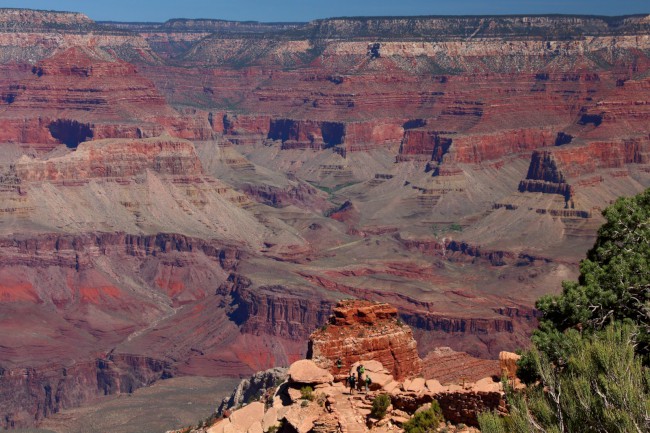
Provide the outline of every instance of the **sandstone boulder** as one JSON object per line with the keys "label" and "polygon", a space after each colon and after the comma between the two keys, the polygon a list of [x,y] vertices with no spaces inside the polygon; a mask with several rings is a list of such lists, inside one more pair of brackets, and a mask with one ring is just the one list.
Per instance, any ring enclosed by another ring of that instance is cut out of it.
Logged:
{"label": "sandstone boulder", "polygon": [[500,382],[495,382],[491,377],[487,377],[476,382],[470,385],[470,389],[477,392],[502,392],[502,386]]}
{"label": "sandstone boulder", "polygon": [[278,424],[277,414],[278,414],[276,407],[270,407],[264,415],[262,422],[262,428],[264,432],[268,431],[272,427]]}
{"label": "sandstone boulder", "polygon": [[351,365],[350,374],[355,373],[356,375],[356,370],[357,366],[362,365],[364,366],[366,372],[381,373],[388,374],[389,372],[383,365],[380,361],[376,360],[366,360],[362,361],[358,361]]}
{"label": "sandstone boulder", "polygon": [[332,375],[326,370],[319,367],[311,360],[305,360],[307,359],[294,362],[289,368],[288,375],[289,373],[289,381],[294,383],[309,384],[313,385],[332,382],[334,379]]}
{"label": "sandstone boulder", "polygon": [[417,410],[416,408],[415,414],[429,410],[432,406],[433,405],[429,402],[430,403],[426,403],[418,408]]}
{"label": "sandstone boulder", "polygon": [[319,418],[321,412],[319,406],[315,404],[311,404],[306,407],[301,407],[301,405],[292,405],[285,415],[284,418],[287,423],[298,433],[308,433],[314,426],[315,421]]}
{"label": "sandstone boulder", "polygon": [[408,381],[405,381],[404,386],[406,391],[418,393],[423,393],[426,389],[425,382],[425,378],[415,378],[415,379]]}
{"label": "sandstone boulder", "polygon": [[264,433],[261,422],[257,421],[251,425],[247,431],[247,433]]}
{"label": "sandstone boulder", "polygon": [[394,379],[392,375],[381,373],[369,372],[366,374],[370,377],[371,381],[370,389],[375,390],[383,388],[387,385],[394,381]]}
{"label": "sandstone boulder", "polygon": [[259,402],[253,402],[232,413],[229,419],[236,431],[243,432],[247,432],[254,424],[259,423],[263,420],[265,412],[265,407],[263,403]]}
{"label": "sandstone boulder", "polygon": [[367,361],[363,361],[355,362],[352,366],[349,374],[357,375],[356,370],[358,365],[363,365],[365,369],[364,379],[368,375],[371,379],[370,390],[377,390],[382,388],[394,380],[393,376],[384,367],[381,362],[374,360],[369,360]]}
{"label": "sandstone boulder", "polygon": [[314,425],[310,433],[330,433],[340,431],[340,425],[338,417],[334,413],[330,413],[319,417],[314,423]]}
{"label": "sandstone boulder", "polygon": [[384,391],[389,392],[387,393],[392,393],[395,391],[399,391],[400,385],[400,383],[396,381],[393,380],[382,387]]}
{"label": "sandstone boulder", "polygon": [[437,393],[443,391],[444,387],[441,385],[439,381],[434,379],[430,379],[425,382],[425,384],[428,390],[433,393]]}
{"label": "sandstone boulder", "polygon": [[287,390],[288,396],[292,403],[294,403],[301,399],[302,395],[301,391],[297,388],[289,387]]}
{"label": "sandstone boulder", "polygon": [[499,353],[499,363],[501,374],[509,379],[513,380],[516,378],[517,366],[517,362],[521,357],[521,356],[511,352],[503,351]]}
{"label": "sandstone boulder", "polygon": [[221,421],[210,427],[207,431],[207,433],[239,433],[237,429],[232,424],[229,419],[226,419]]}

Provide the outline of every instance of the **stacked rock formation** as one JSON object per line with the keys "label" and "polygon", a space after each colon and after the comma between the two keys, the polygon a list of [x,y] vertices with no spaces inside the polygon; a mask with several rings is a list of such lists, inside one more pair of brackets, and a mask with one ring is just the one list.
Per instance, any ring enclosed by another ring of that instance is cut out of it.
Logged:
{"label": "stacked rock formation", "polygon": [[[442,385],[438,379],[418,376],[422,362],[417,355],[415,342],[408,328],[397,322],[395,309],[389,305],[359,301],[345,301],[338,304],[328,326],[312,333],[311,348],[316,357],[294,362],[287,371],[287,379],[277,386],[268,380],[280,378],[275,372],[266,371],[242,382],[233,395],[243,395],[242,388],[258,382],[263,385],[255,389],[261,400],[246,404],[251,399],[233,398],[218,413],[218,420],[211,425],[202,424],[195,428],[185,429],[169,433],[224,433],[228,432],[259,433],[275,429],[282,432],[402,432],[402,425],[416,413],[427,408],[433,400],[438,401],[448,425],[440,425],[448,431],[476,432],[478,414],[485,411],[507,411],[500,383],[491,377],[485,377],[472,383]],[[332,368],[340,379],[356,373],[356,366],[364,364],[366,375],[372,379],[369,389],[350,390],[346,381],[335,381]],[[386,394],[391,400],[386,415],[380,418],[371,413],[372,402],[380,394]],[[391,372],[401,372],[404,378],[409,370],[413,371],[412,378],[397,381]],[[393,349],[394,356],[386,356],[386,347]],[[338,358],[345,366],[339,373]],[[380,359],[387,360],[384,366]]]}
{"label": "stacked rock formation", "polygon": [[[351,366],[358,361],[377,360],[397,379],[418,375],[422,369],[422,361],[417,354],[417,344],[413,337],[411,329],[398,319],[396,308],[386,304],[363,301],[341,301],[334,309],[329,324],[311,334],[308,357],[312,358],[317,365],[328,370],[337,377],[344,377]],[[341,360],[341,367],[336,366],[339,359]]]}

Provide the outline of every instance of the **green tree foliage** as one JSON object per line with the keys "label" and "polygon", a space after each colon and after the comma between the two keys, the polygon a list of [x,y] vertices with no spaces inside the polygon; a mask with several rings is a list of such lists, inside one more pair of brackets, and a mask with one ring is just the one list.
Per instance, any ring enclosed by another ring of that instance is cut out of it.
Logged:
{"label": "green tree foliage", "polygon": [[424,433],[434,431],[444,419],[441,409],[437,401],[433,400],[429,409],[416,413],[411,419],[404,423],[402,427],[405,433]]}
{"label": "green tree foliage", "polygon": [[391,403],[390,395],[385,394],[380,394],[374,398],[372,404],[371,412],[371,416],[377,419],[382,419],[385,417],[387,410]]}
{"label": "green tree foliage", "polygon": [[543,314],[539,329],[533,336],[533,342],[555,362],[561,364],[566,362],[568,348],[562,334],[566,329],[575,328],[589,332],[601,330],[612,321],[620,321],[633,324],[638,327],[637,351],[644,356],[645,365],[649,365],[650,333],[650,188],[643,193],[631,198],[621,198],[603,212],[606,222],[599,230],[596,243],[581,263],[579,282],[567,281],[563,283],[563,293],[558,296],[546,296],[537,301],[537,307]]}
{"label": "green tree foliage", "polygon": [[526,351],[520,354],[521,358],[517,362],[517,376],[524,384],[529,385],[536,383],[540,378],[539,374],[536,360],[534,352],[530,351]]}
{"label": "green tree foliage", "polygon": [[606,222],[599,230],[597,241],[580,265],[580,275],[577,282],[564,282],[562,295],[546,296],[537,301],[537,308],[543,313],[539,328],[533,335],[534,348],[518,361],[518,376],[530,386],[523,392],[507,391],[511,414],[506,417],[488,413],[479,416],[482,431],[488,433],[529,433],[600,432],[605,433],[650,432],[650,256],[650,189],[635,197],[621,199],[603,212]]}
{"label": "green tree foliage", "polygon": [[314,394],[313,389],[311,386],[305,386],[300,389],[301,397],[302,399],[312,401],[316,398]]}
{"label": "green tree foliage", "polygon": [[603,331],[586,338],[573,329],[564,334],[571,351],[563,368],[553,364],[545,354],[535,349],[530,354],[540,376],[540,383],[531,386],[523,393],[508,392],[508,399],[511,406],[510,416],[502,418],[495,414],[482,414],[479,418],[482,432],[486,433],[579,432],[625,433],[650,431],[650,374],[634,351],[635,327],[615,322]]}

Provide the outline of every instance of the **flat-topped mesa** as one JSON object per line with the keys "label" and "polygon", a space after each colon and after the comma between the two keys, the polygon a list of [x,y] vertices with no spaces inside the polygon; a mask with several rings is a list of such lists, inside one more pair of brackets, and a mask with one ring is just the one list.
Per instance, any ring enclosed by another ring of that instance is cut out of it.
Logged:
{"label": "flat-topped mesa", "polygon": [[24,28],[22,27],[39,29],[48,28],[60,30],[68,27],[72,29],[76,27],[78,32],[83,27],[87,27],[95,23],[84,14],[73,12],[67,12],[6,8],[0,8],[0,30],[9,31],[14,31]]}
{"label": "flat-topped mesa", "polygon": [[128,177],[142,175],[148,170],[165,175],[202,176],[203,170],[192,143],[186,140],[168,137],[158,137],[146,139],[109,139],[85,142],[80,145],[75,152],[46,160],[37,160],[24,156],[16,162],[16,172],[19,178],[26,181],[49,181],[82,180],[94,178],[117,177]]}
{"label": "flat-topped mesa", "polygon": [[[584,35],[634,34],[646,32],[650,26],[647,15],[639,15],[605,17],[582,15],[531,15],[489,16],[483,15],[450,17],[446,16],[396,17],[367,17],[333,18],[312,21],[298,30],[310,34],[335,38],[381,37],[388,40],[406,36],[425,38],[451,39],[456,38],[489,38],[527,36],[540,32],[558,39],[576,38]],[[411,32],[417,28],[417,35]]]}
{"label": "flat-topped mesa", "polygon": [[[418,375],[422,369],[422,361],[417,354],[417,344],[409,327],[399,321],[396,308],[386,304],[357,300],[339,302],[333,311],[329,324],[315,331],[310,337],[308,355],[320,367],[328,370],[338,379],[343,379],[355,362],[374,360],[379,361],[397,380]],[[337,367],[337,362],[340,358],[342,367]]]}

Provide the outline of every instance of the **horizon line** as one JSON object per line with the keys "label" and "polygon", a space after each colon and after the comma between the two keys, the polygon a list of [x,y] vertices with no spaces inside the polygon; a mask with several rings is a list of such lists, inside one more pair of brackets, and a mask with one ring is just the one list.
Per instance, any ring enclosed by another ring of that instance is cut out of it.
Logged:
{"label": "horizon line", "polygon": [[350,20],[359,19],[405,19],[456,18],[512,18],[535,17],[564,17],[575,18],[620,19],[650,16],[650,11],[648,12],[618,15],[594,14],[539,13],[523,14],[519,13],[513,14],[462,14],[426,15],[370,15],[334,16],[314,19],[306,21],[270,21],[248,20],[232,20],[220,18],[199,18],[173,17],[163,21],[131,21],[109,20],[96,20],[83,12],[75,11],[8,7],[0,7],[0,11],[25,11],[82,15],[96,23],[152,24],[163,24],[174,21],[186,20],[187,21],[210,21],[244,23],[273,24],[307,24],[313,22],[342,19]]}

